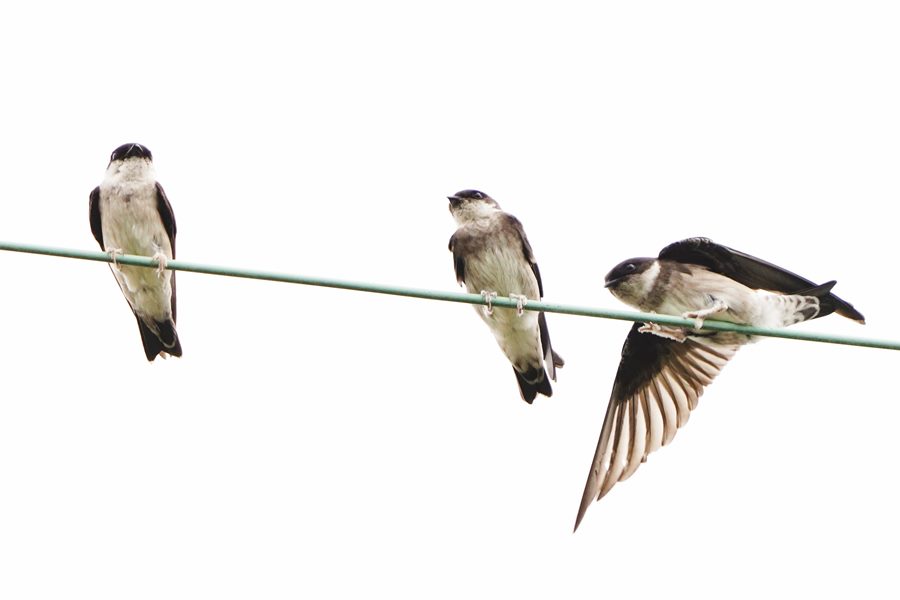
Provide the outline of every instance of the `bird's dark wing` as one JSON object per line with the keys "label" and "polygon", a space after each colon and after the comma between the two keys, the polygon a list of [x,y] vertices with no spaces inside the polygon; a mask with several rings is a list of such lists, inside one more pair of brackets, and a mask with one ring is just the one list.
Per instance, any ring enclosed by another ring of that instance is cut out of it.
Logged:
{"label": "bird's dark wing", "polygon": [[[706,238],[698,237],[683,240],[666,246],[659,254],[659,258],[704,266],[712,271],[726,276],[748,287],[786,294],[794,294],[801,293],[816,287],[816,283],[799,275],[768,262],[723,245],[717,244]],[[835,312],[853,320],[864,322],[864,317],[849,303],[830,293],[830,298],[835,306]],[[825,316],[824,312],[817,316]]]}
{"label": "bird's dark wing", "polygon": [[524,229],[520,221],[512,215],[506,213],[505,217],[509,225],[511,225],[519,238],[521,244],[523,255],[530,265],[537,282],[540,296],[542,299],[544,294],[543,290],[542,281],[539,268],[534,256],[532,248],[525,233]]}
{"label": "bird's dark wing", "polygon": [[[177,229],[173,210],[162,186],[156,182],[157,198],[157,208],[165,230],[169,239],[172,250],[172,258],[176,259],[176,246],[175,241]],[[172,320],[177,323],[176,281],[176,273],[172,270],[171,277],[171,302]]]}
{"label": "bird's dark wing", "polygon": [[172,259],[176,258],[175,241],[177,229],[174,214],[171,206],[163,188],[159,183],[156,183],[157,199],[157,208],[172,248]]}
{"label": "bird's dark wing", "polygon": [[[541,274],[530,244],[520,221],[513,215],[505,214],[507,220],[519,237],[524,257],[530,265],[538,285],[540,299],[544,296]],[[564,366],[564,361],[552,348],[545,316],[543,312],[539,314],[539,327],[545,364],[551,379],[556,380],[555,369]]]}
{"label": "bird's dark wing", "polygon": [[93,235],[100,246],[102,251],[106,250],[103,243],[102,226],[100,210],[100,188],[96,187],[90,194],[89,209],[89,217],[91,230]]}
{"label": "bird's dark wing", "polygon": [[700,265],[733,279],[748,287],[787,294],[795,293],[816,286],[814,282],[770,263],[723,245],[717,244],[706,238],[698,238],[685,239],[667,246],[659,253],[659,258]]}
{"label": "bird's dark wing", "polygon": [[651,453],[672,440],[678,428],[685,424],[704,390],[734,355],[742,343],[731,334],[717,334],[709,336],[690,336],[682,343],[650,333],[639,333],[640,323],[635,323],[625,341],[610,400],[576,520],[576,530],[590,504],[606,495],[615,484],[628,478]]}
{"label": "bird's dark wing", "polygon": [[454,264],[454,268],[458,284],[463,285],[465,282],[466,271],[464,254],[465,250],[465,237],[461,232],[463,230],[459,230],[450,237],[448,248],[453,254]]}
{"label": "bird's dark wing", "polygon": [[541,340],[545,366],[549,377],[556,382],[556,369],[564,366],[566,361],[552,348],[546,318],[544,313],[540,312],[538,316],[539,330]]}

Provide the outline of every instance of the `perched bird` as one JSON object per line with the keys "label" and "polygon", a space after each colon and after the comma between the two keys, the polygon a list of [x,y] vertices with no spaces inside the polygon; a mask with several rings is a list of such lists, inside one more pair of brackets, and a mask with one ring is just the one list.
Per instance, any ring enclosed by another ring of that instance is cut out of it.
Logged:
{"label": "perched bird", "polygon": [[[464,190],[448,197],[450,211],[459,226],[448,243],[453,255],[457,282],[465,285],[469,293],[481,293],[488,302],[486,307],[475,307],[494,335],[501,348],[512,364],[522,397],[527,403],[532,403],[537,394],[552,396],[551,379],[556,381],[556,369],[563,366],[564,360],[552,350],[545,314],[522,310],[528,299],[541,300],[543,293],[540,272],[522,225],[515,217],[503,211],[495,200],[480,191]],[[517,300],[517,309],[490,306],[491,299],[499,295]]]}
{"label": "perched bird", "polygon": [[[114,263],[110,267],[137,320],[146,357],[152,362],[158,354],[164,358],[168,355],[182,356],[182,348],[175,328],[176,312],[175,273],[165,269],[167,260],[175,258],[176,223],[171,206],[161,185],[155,181],[151,151],[140,144],[123,144],[113,151],[103,182],[91,192],[89,208],[91,231],[103,251],[112,254]],[[116,255],[127,254],[154,257],[159,263],[159,269],[116,264]]]}
{"label": "perched bird", "polygon": [[665,327],[650,323],[635,323],[626,338],[603,425],[575,524],[576,530],[591,502],[602,498],[618,482],[629,478],[649,454],[672,440],[677,429],[686,423],[702,392],[743,344],[756,340],[749,335],[727,332],[699,331],[704,318],[768,328],[782,327],[835,313],[864,324],[864,317],[853,306],[830,292],[836,281],[820,285],[770,263],[703,238],[691,238],[666,246],[656,258],[634,258],[620,263],[606,275],[605,285],[617,298],[639,310],[696,319],[696,328]]}

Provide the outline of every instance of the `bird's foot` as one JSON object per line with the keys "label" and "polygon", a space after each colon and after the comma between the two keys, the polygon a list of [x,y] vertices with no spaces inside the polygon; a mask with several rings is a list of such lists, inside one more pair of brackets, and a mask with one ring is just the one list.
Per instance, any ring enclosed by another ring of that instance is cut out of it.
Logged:
{"label": "bird's foot", "polygon": [[517,316],[521,317],[524,313],[524,308],[527,304],[527,296],[520,294],[510,294],[509,297],[517,302],[516,308],[517,312]]}
{"label": "bird's foot", "polygon": [[497,297],[497,292],[491,291],[482,290],[480,293],[485,300],[486,304],[483,308],[484,314],[487,316],[491,316],[493,313],[493,307],[492,303],[493,299]]}
{"label": "bird's foot", "polygon": [[111,256],[113,267],[117,270],[121,270],[117,262],[117,256],[123,256],[125,253],[121,248],[107,247],[105,252]]}
{"label": "bird's foot", "polygon": [[158,262],[157,270],[157,277],[161,278],[163,273],[166,269],[167,265],[167,258],[162,251],[158,251],[151,257]]}
{"label": "bird's foot", "polygon": [[683,328],[671,327],[665,327],[655,323],[645,323],[638,329],[639,333],[650,333],[657,336],[677,342],[682,343],[686,340],[687,336]]}
{"label": "bird's foot", "polygon": [[695,319],[695,330],[699,330],[703,327],[704,319],[708,317],[727,310],[728,308],[727,304],[722,300],[716,299],[710,307],[693,311],[686,312],[682,314],[682,317],[686,319]]}

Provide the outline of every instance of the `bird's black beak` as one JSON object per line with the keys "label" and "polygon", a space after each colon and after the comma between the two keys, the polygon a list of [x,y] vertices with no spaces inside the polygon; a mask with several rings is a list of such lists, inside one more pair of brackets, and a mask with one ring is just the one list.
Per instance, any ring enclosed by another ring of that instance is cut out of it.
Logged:
{"label": "bird's black beak", "polygon": [[621,277],[613,279],[609,280],[606,280],[604,286],[606,288],[614,287],[624,278]]}
{"label": "bird's black beak", "polygon": [[457,196],[448,196],[447,198],[449,201],[451,206],[454,207],[458,206],[460,204],[461,200],[462,199]]}

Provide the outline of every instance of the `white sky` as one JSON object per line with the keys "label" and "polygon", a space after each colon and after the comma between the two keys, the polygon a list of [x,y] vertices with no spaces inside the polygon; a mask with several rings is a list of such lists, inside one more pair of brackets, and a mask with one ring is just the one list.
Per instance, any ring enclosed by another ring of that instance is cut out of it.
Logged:
{"label": "white sky", "polygon": [[[510,366],[470,306],[189,274],[177,275],[182,360],[146,362],[133,317],[105,264],[0,252],[3,275],[0,416],[0,596],[7,598],[258,598],[380,596],[403,598],[732,597],[896,594],[898,518],[896,353],[772,339],[743,349],[706,393],[685,430],[589,512],[577,534],[571,532],[628,323],[549,314],[553,344],[567,361],[551,398],[522,403]],[[265,2],[204,9],[146,3],[10,4],[1,22],[0,239],[95,250],[88,222],[88,192],[101,181],[111,150],[132,140],[148,145],[177,216],[179,259],[457,291],[447,241],[455,228],[444,197],[463,188],[483,189],[523,222],[540,263],[547,301],[621,308],[602,287],[603,275],[622,258],[655,254],[670,241],[701,234],[819,280],[838,279],[837,292],[868,316],[866,328],[835,316],[801,326],[805,329],[898,340],[896,257],[900,104],[900,8],[889,2],[778,2],[505,3],[342,2],[286,8]]]}

